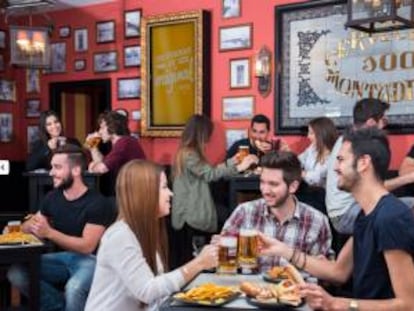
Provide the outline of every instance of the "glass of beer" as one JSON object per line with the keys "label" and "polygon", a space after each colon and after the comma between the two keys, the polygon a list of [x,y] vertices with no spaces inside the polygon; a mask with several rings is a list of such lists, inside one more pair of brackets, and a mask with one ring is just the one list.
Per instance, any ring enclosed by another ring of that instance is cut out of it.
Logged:
{"label": "glass of beer", "polygon": [[245,157],[249,155],[249,147],[244,145],[240,146],[239,145],[237,156],[238,154],[238,158],[239,162],[242,162]]}
{"label": "glass of beer", "polygon": [[21,221],[9,221],[7,224],[8,233],[17,233],[21,231]]}
{"label": "glass of beer", "polygon": [[257,230],[250,227],[241,228],[239,232],[238,247],[238,263],[242,274],[249,274],[257,272],[258,264],[258,243]]}
{"label": "glass of beer", "polygon": [[85,143],[85,146],[90,149],[95,148],[98,146],[101,141],[101,137],[99,136],[95,136],[88,138]]}
{"label": "glass of beer", "polygon": [[219,243],[219,264],[217,268],[217,272],[221,274],[237,274],[237,237],[233,236],[221,236]]}

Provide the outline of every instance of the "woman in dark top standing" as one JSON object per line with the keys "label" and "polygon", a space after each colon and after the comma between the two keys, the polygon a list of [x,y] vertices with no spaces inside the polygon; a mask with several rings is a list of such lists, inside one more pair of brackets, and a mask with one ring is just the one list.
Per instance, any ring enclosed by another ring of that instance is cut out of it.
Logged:
{"label": "woman in dark top standing", "polygon": [[42,168],[45,169],[50,169],[50,156],[53,150],[57,148],[60,144],[69,143],[81,146],[78,140],[73,138],[68,138],[63,136],[63,128],[58,116],[55,111],[50,110],[41,112],[40,116],[39,133],[40,138],[31,144],[31,150],[26,163],[26,168],[28,171]]}

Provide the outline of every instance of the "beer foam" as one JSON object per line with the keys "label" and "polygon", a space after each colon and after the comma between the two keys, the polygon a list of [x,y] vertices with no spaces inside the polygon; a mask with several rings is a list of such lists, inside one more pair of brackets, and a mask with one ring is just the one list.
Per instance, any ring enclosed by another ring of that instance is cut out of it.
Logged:
{"label": "beer foam", "polygon": [[255,229],[240,229],[239,235],[242,236],[248,237],[252,237],[257,235],[257,230]]}
{"label": "beer foam", "polygon": [[235,237],[229,236],[225,236],[220,238],[220,246],[229,247],[237,247],[237,238]]}

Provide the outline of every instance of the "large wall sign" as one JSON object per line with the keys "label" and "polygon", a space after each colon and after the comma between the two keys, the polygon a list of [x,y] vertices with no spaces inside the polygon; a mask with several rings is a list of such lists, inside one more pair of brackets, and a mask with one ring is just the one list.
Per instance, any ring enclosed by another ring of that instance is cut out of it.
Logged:
{"label": "large wall sign", "polygon": [[146,45],[142,47],[143,52],[142,57],[144,66],[142,72],[142,136],[180,136],[187,119],[196,113],[208,113],[210,90],[210,18],[209,12],[201,11],[195,11],[144,18],[142,31],[143,41]]}
{"label": "large wall sign", "polygon": [[409,30],[393,33],[388,33],[371,37],[363,33],[347,30],[343,27],[346,20],[346,3],[342,1],[316,1],[304,3],[275,7],[275,26],[276,32],[275,49],[276,53],[275,70],[276,87],[275,98],[275,128],[277,133],[296,134],[306,131],[308,122],[313,118],[320,116],[327,116],[332,118],[337,126],[344,127],[352,123],[352,110],[355,102],[362,98],[369,97],[379,98],[390,103],[391,107],[387,115],[389,120],[388,130],[395,133],[403,133],[414,132],[414,33]]}

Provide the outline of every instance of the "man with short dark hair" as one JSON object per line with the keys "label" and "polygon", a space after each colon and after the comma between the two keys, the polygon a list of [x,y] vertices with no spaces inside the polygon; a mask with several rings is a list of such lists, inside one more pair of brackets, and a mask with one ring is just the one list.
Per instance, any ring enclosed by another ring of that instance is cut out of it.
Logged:
{"label": "man with short dark hair", "polygon": [[372,127],[356,130],[345,135],[334,167],[338,175],[338,188],[351,193],[355,197],[361,208],[355,223],[353,235],[341,250],[336,261],[329,261],[309,256],[286,244],[262,235],[260,237],[263,243],[263,254],[291,258],[293,263],[318,278],[336,283],[344,283],[352,276],[353,281],[352,298],[333,297],[316,284],[301,285],[301,292],[312,310],[341,311],[412,311],[414,304],[414,264],[413,260],[414,248],[414,216],[411,210],[385,188],[384,182],[391,156],[387,137],[381,130]]}
{"label": "man with short dark hair", "polygon": [[[42,255],[40,276],[41,282],[40,298],[41,310],[55,310],[78,311],[83,310],[92,280],[96,261],[94,253],[106,228],[113,221],[115,216],[105,198],[94,190],[88,189],[83,180],[82,174],[86,166],[85,156],[79,147],[68,144],[56,149],[52,157],[50,175],[53,179],[54,190],[47,194],[42,202],[39,212],[24,223],[22,227],[23,231],[33,234],[40,238],[50,240],[60,251]],[[24,294],[28,294],[28,272],[23,266],[17,265],[10,268],[8,275],[9,280]],[[60,291],[64,284],[64,294]]]}
{"label": "man with short dark hair", "polygon": [[[327,212],[332,224],[337,231],[343,234],[351,234],[353,231],[353,225],[357,216],[360,211],[360,207],[351,193],[343,191],[337,187],[338,181],[338,176],[334,169],[337,156],[343,141],[343,135],[337,139],[328,160],[326,191],[326,195],[325,199]],[[353,110],[354,129],[358,129],[370,127],[374,127],[382,130],[387,124],[387,120],[385,114],[389,108],[389,104],[378,99],[370,98],[365,98],[356,103]],[[414,171],[413,174],[398,177],[384,181],[386,188],[390,191],[414,181]],[[405,201],[408,205],[412,200],[408,199]]]}
{"label": "man with short dark hair", "polygon": [[[273,237],[281,240],[292,246],[300,246],[301,250],[309,254],[329,256],[331,248],[332,237],[327,216],[310,206],[297,200],[295,194],[301,181],[301,165],[296,155],[291,152],[281,151],[266,153],[261,160],[262,172],[260,178],[260,190],[262,195],[261,199],[243,203],[237,207],[225,223],[222,230],[222,234],[238,235],[240,229],[247,225],[251,226],[257,230]],[[281,264],[279,257],[265,257],[260,259],[262,272],[272,266]]]}
{"label": "man with short dark hair", "polygon": [[[261,155],[258,153],[265,153],[270,151],[272,147],[271,144],[266,143],[270,132],[270,120],[266,116],[262,114],[258,114],[251,119],[249,133],[249,137],[241,139],[237,141],[228,149],[226,157],[228,159],[234,157],[237,153],[239,149],[239,146],[248,146],[250,154]],[[260,144],[256,143],[260,141]]]}
{"label": "man with short dark hair", "polygon": [[98,119],[99,129],[98,133],[89,134],[86,140],[87,141],[96,136],[101,138],[104,143],[110,142],[112,146],[111,151],[105,156],[100,152],[97,145],[90,146],[92,161],[89,165],[89,171],[99,173],[109,173],[110,174],[106,191],[103,191],[110,195],[115,195],[115,184],[116,178],[121,167],[126,163],[134,159],[145,159],[145,155],[137,139],[129,135],[128,122],[127,118],[119,113],[114,111],[103,113]]}

